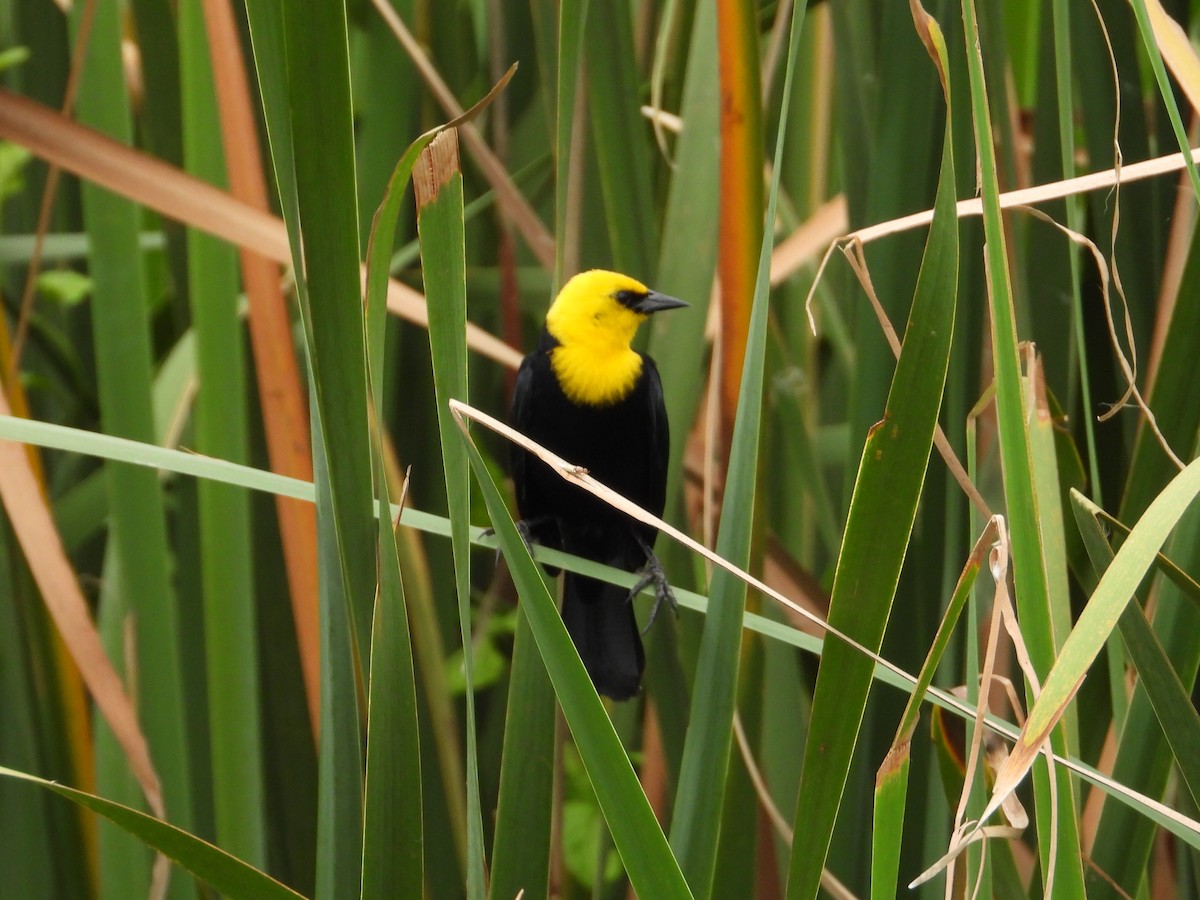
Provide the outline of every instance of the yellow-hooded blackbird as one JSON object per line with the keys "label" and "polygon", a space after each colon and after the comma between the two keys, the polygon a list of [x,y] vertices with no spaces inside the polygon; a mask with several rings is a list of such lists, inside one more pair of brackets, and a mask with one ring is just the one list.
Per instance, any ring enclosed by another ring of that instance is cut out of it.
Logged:
{"label": "yellow-hooded blackbird", "polygon": [[[595,269],[575,276],[563,287],[548,312],[538,348],[523,360],[516,381],[509,422],[516,428],[569,461],[585,467],[592,476],[658,516],[664,507],[669,435],[661,384],[654,360],[630,347],[637,329],[653,312],[687,306],[683,301],[654,292],[631,277]],[[643,576],[634,591],[570,572],[565,574],[562,618],[598,692],[621,701],[638,693],[645,655],[631,604],[634,593],[653,583],[657,602],[675,601],[652,549],[658,531],[635,521],[567,481],[521,448],[513,446],[512,469],[520,515],[527,537],[545,545]]]}

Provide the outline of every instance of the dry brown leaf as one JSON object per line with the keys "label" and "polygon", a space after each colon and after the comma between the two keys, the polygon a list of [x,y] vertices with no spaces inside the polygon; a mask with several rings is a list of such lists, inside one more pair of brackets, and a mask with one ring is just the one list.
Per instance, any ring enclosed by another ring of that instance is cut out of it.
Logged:
{"label": "dry brown leaf", "polygon": [[[45,498],[39,489],[22,443],[0,440],[0,497],[47,609],[98,708],[125,754],[132,772],[143,792],[150,810],[160,818],[164,812],[160,784],[133,704],[106,653],[70,563]],[[12,415],[6,397],[0,391],[0,415]]]}
{"label": "dry brown leaf", "polygon": [[[188,226],[194,227],[286,266],[292,262],[286,230],[282,220],[242,202],[227,193],[145,153],[135,150],[66,118],[50,108],[8,90],[0,89],[0,137],[24,146],[39,157]],[[394,314],[425,328],[429,324],[423,295],[392,279],[388,288],[388,310]],[[516,369],[523,357],[519,352],[472,323],[467,324],[468,347],[506,366]]]}

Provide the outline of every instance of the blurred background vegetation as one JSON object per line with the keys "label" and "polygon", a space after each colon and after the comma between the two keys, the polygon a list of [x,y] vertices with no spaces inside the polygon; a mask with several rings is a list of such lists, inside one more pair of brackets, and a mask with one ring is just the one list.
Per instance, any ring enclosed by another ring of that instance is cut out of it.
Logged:
{"label": "blurred background vegetation", "polygon": [[[1111,776],[1126,792],[1042,765],[1018,792],[1031,824],[963,855],[950,888],[960,894],[1018,896],[1061,896],[1200,897],[1197,810],[1200,516],[1146,514],[1200,438],[1200,252],[1193,235],[1200,182],[1177,163],[1119,186],[1062,181],[1177,153],[1194,129],[1200,67],[1192,42],[1200,10],[1187,0],[929,0],[945,40],[941,57],[915,2],[747,0],[309,0],[0,0],[0,382],[0,494],[0,895],[16,897],[263,896],[516,896],[805,896],[894,895],[947,852],[961,792],[978,816],[1005,746],[940,699],[892,748],[911,688],[894,679],[867,692],[871,664],[839,641],[821,673],[817,627],[664,537],[657,546],[684,603],[649,630],[644,695],[602,712],[552,624],[523,608],[541,600],[533,568],[511,558],[524,603],[486,535],[508,452],[504,441],[476,427],[473,477],[442,399],[454,397],[503,418],[519,355],[532,348],[555,286],[584,267],[615,268],[692,303],[642,336],[661,371],[673,430],[667,520],[908,672],[920,671],[953,597],[968,601],[938,656],[934,685],[976,701],[994,595],[991,543],[1011,554],[1019,624],[1040,682],[1129,527],[1163,528],[1167,565],[1147,546],[1121,576],[1131,611],[1093,639],[1105,646],[1053,736],[1054,752]],[[515,61],[511,82],[458,134],[463,172],[430,169],[449,189],[413,199],[401,157],[415,138],[484,97]],[[248,864],[92,814],[19,777],[24,772],[158,815]],[[372,497],[399,499],[403,471],[411,473],[402,527],[376,529]],[[903,759],[908,802],[873,795],[884,758]],[[1008,644],[995,664],[1034,705]],[[825,252],[840,236],[883,223],[847,255]],[[998,215],[1002,193],[1037,187],[1030,206]],[[931,208],[944,185],[937,224],[892,222]],[[884,454],[883,421],[915,425]],[[1021,723],[997,686],[990,707],[1000,719]],[[953,223],[949,201],[979,196],[979,206]],[[899,365],[879,315],[907,340]],[[372,300],[359,288],[373,233]],[[951,350],[937,349],[935,322],[953,324]],[[975,737],[988,762],[966,770]],[[1011,541],[984,526],[1004,513]],[[936,414],[945,450],[928,454]],[[915,890],[942,895],[946,874]]]}

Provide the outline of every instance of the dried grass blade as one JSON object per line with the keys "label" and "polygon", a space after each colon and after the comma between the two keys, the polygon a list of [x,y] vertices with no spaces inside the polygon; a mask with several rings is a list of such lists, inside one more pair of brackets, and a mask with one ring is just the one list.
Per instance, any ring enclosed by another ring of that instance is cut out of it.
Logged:
{"label": "dried grass blade", "polygon": [[[55,111],[15,93],[0,88],[0,136],[30,149],[35,155],[184,224],[202,230],[287,266],[292,260],[285,227],[280,219],[258,210],[152,156],[136,151],[66,118]],[[388,311],[425,328],[429,323],[423,295],[392,279],[388,289]],[[468,347],[514,370],[520,364],[521,353],[478,327],[468,322]]]}
{"label": "dried grass blade", "polygon": [[[162,817],[164,810],[160,784],[135,709],[105,651],[62,543],[44,494],[40,491],[23,445],[0,439],[0,496],[47,608],[100,711],[123,749],[151,810],[157,816]],[[6,397],[0,391],[0,415],[11,415]]]}

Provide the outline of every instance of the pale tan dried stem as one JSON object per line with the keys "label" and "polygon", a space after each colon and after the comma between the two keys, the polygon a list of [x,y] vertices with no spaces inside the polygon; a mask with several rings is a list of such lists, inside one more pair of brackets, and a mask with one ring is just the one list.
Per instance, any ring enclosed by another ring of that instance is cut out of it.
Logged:
{"label": "pale tan dried stem", "polygon": [[[1136,163],[1060,181],[999,194],[1001,209],[1038,204],[1096,190],[1111,189],[1119,183],[1127,183],[1178,171],[1185,167],[1183,154],[1178,152]],[[865,245],[884,237],[905,232],[929,225],[934,213],[931,209],[862,228],[850,233],[845,237],[858,237]],[[982,202],[978,197],[957,202],[956,213],[958,218],[982,215]],[[1200,147],[1190,150],[1192,160],[1200,163]]]}

